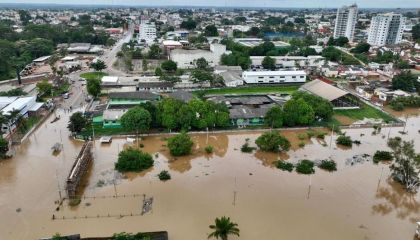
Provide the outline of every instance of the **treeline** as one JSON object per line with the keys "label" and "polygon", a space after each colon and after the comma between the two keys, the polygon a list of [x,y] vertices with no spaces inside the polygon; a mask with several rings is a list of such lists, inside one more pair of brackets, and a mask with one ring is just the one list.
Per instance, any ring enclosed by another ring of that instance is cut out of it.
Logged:
{"label": "treeline", "polygon": [[147,110],[151,116],[151,127],[158,128],[164,128],[170,130],[189,130],[193,129],[200,130],[204,130],[207,128],[221,128],[230,126],[228,108],[223,104],[217,104],[211,101],[196,99],[191,100],[187,103],[171,98],[165,98],[154,105],[150,103],[141,104],[140,106]]}
{"label": "treeline", "polygon": [[72,27],[64,25],[53,25],[43,24],[39,25],[31,24],[26,25],[23,31],[20,33],[15,32],[12,28],[12,22],[2,21],[0,24],[0,80],[12,78],[16,76],[16,68],[20,69],[30,62],[34,59],[43,56],[52,54],[57,44],[62,43],[84,42],[88,43],[104,45],[114,44],[113,41],[108,34],[102,31],[98,32],[94,31],[92,25],[88,25],[77,27]]}
{"label": "treeline", "polygon": [[298,126],[309,126],[313,124],[317,121],[326,121],[330,120],[333,114],[333,105],[328,101],[320,97],[307,93],[300,91],[293,93],[292,99],[286,102],[283,107],[277,106],[270,109],[267,113],[265,117],[265,121],[266,125],[276,128],[279,128],[285,126],[291,127]]}
{"label": "treeline", "polygon": [[414,108],[416,107],[420,107],[420,96],[411,96],[407,97],[398,97],[394,99],[391,100],[389,104],[390,104],[391,108],[397,111],[401,111],[405,109],[403,108],[410,107]]}
{"label": "treeline", "polygon": [[316,41],[309,35],[304,38],[300,39],[294,38],[289,41],[290,47],[277,47],[270,41],[266,41],[257,46],[253,47],[247,47],[235,42],[231,39],[226,39],[222,40],[222,44],[225,44],[228,50],[233,52],[230,54],[226,54],[222,55],[221,60],[222,65],[235,66],[241,66],[244,70],[249,68],[251,64],[250,56],[283,56],[287,55],[300,56],[319,55],[315,50],[315,49],[308,47],[316,44]]}

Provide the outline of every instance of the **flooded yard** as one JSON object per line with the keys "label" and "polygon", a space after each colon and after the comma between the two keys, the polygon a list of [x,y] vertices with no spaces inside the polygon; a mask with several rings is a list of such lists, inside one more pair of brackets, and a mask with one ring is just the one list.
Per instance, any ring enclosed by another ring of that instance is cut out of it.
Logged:
{"label": "flooded yard", "polygon": [[[344,131],[355,140],[361,140],[361,145],[343,149],[335,145],[336,135],[326,135],[325,140],[311,139],[300,139],[299,135],[307,131],[283,131],[284,135],[292,141],[292,149],[286,153],[279,154],[256,151],[252,153],[243,153],[239,150],[247,137],[253,147],[259,132],[193,134],[194,148],[191,156],[173,158],[166,147],[165,135],[142,138],[143,150],[152,154],[155,160],[154,167],[144,172],[121,175],[113,170],[119,151],[128,146],[125,139],[115,139],[107,146],[96,141],[93,151],[94,163],[87,179],[81,204],[76,207],[68,207],[66,200],[58,212],[55,203],[59,198],[60,191],[65,196],[64,186],[69,170],[83,143],[68,139],[66,127],[69,114],[61,113],[62,119],[51,125],[49,120],[35,132],[26,143],[16,149],[16,156],[0,163],[0,239],[32,239],[49,236],[57,232],[64,234],[80,233],[83,237],[96,236],[109,236],[116,232],[168,231],[170,240],[207,239],[208,227],[216,217],[227,216],[239,224],[241,236],[231,239],[277,239],[294,240],[309,239],[376,240],[414,239],[415,221],[420,221],[420,194],[407,194],[399,185],[388,179],[389,169],[387,164],[376,165],[371,162],[349,164],[354,155],[372,154],[377,150],[386,150],[387,137],[400,136],[407,140],[415,140],[416,151],[420,152],[420,117],[408,118],[406,135],[398,134],[403,128],[383,128],[380,134],[372,135],[373,129],[353,129]],[[285,172],[274,167],[273,163],[279,159],[296,163],[301,159],[319,160],[329,158],[336,160],[338,171],[331,173],[319,169],[311,176]],[[143,195],[154,198],[152,211],[140,216]],[[173,179],[162,183],[156,176],[162,170],[168,170]],[[63,142],[64,150],[56,156],[52,155],[51,147],[57,142]],[[208,155],[203,149],[208,145],[214,146],[214,153]],[[300,141],[305,143],[303,147],[299,147]]]}

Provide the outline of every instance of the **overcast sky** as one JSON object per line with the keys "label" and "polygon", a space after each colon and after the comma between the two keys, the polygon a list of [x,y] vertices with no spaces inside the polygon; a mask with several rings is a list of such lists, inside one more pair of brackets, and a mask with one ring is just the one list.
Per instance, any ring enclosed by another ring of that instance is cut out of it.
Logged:
{"label": "overcast sky", "polygon": [[279,7],[288,8],[292,7],[311,8],[334,8],[343,5],[348,5],[356,2],[361,8],[420,8],[420,0],[360,0],[356,1],[346,0],[210,0],[212,1],[206,0],[88,0],[90,1],[82,0],[5,0],[0,0],[0,3],[47,3],[70,4],[103,4],[126,5],[160,6],[224,6],[231,7],[235,6],[240,7]]}

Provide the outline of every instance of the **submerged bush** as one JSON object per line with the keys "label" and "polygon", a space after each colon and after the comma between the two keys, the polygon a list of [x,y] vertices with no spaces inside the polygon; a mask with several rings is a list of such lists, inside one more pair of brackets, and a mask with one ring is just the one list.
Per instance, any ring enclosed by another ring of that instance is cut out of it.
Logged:
{"label": "submerged bush", "polygon": [[259,148],[263,151],[273,152],[284,151],[288,151],[290,147],[290,143],[287,138],[283,136],[277,131],[270,131],[272,132],[267,132],[258,137],[255,142]]}
{"label": "submerged bush", "polygon": [[391,152],[387,151],[378,151],[380,150],[376,151],[373,157],[373,162],[375,163],[379,163],[381,161],[391,161],[393,160],[393,156]]}
{"label": "submerged bush", "polygon": [[298,173],[305,174],[311,174],[315,173],[314,164],[312,161],[306,159],[299,161],[299,162],[296,166],[296,170]]}
{"label": "submerged bush", "polygon": [[275,164],[277,168],[282,170],[285,171],[289,171],[289,172],[293,171],[294,165],[291,163],[283,161],[277,161]]}
{"label": "submerged bush", "polygon": [[133,148],[129,148],[125,150],[124,150],[119,153],[119,155],[117,163],[115,163],[115,169],[119,171],[120,172],[137,171],[141,171],[149,168],[153,166],[154,160],[153,162],[153,157],[149,154]]}
{"label": "submerged bush", "polygon": [[190,154],[192,150],[193,142],[189,136],[184,132],[181,133],[176,135],[170,138],[167,139],[168,143],[167,145],[170,151],[171,155],[176,156],[181,156],[188,155]]}
{"label": "submerged bush", "polygon": [[171,178],[171,176],[168,171],[165,170],[161,171],[158,175],[159,179],[162,181],[170,180]]}
{"label": "submerged bush", "polygon": [[336,142],[337,144],[345,146],[350,147],[352,146],[353,142],[351,138],[351,137],[343,135],[340,135],[336,140]]}
{"label": "submerged bush", "polygon": [[214,150],[213,146],[209,145],[205,147],[205,152],[209,154],[213,152]]}
{"label": "submerged bush", "polygon": [[326,135],[326,133],[324,132],[318,132],[316,136],[316,137],[320,139],[324,139]]}
{"label": "submerged bush", "polygon": [[249,138],[247,138],[245,143],[241,146],[241,152],[247,153],[251,153],[251,152],[256,149],[254,147],[250,147],[249,144]]}
{"label": "submerged bush", "polygon": [[332,171],[336,171],[337,170],[336,166],[336,162],[333,160],[322,160],[320,164],[319,163],[319,168],[332,172]]}

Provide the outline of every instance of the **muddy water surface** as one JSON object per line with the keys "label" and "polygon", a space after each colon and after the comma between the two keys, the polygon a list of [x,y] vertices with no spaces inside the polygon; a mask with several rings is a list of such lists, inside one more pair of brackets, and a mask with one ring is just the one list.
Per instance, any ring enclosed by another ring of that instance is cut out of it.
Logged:
{"label": "muddy water surface", "polygon": [[[61,113],[61,120],[53,124],[47,123],[39,128],[26,143],[16,149],[17,154],[14,158],[0,162],[0,239],[31,239],[48,236],[58,232],[63,234],[80,233],[84,236],[104,236],[123,231],[131,232],[167,230],[172,240],[195,239],[207,239],[208,227],[216,217],[229,216],[240,225],[241,237],[231,239],[284,239],[288,240],[315,239],[353,239],[414,239],[415,221],[420,220],[420,195],[407,194],[396,184],[388,179],[389,174],[388,165],[374,165],[370,162],[359,164],[345,164],[356,154],[372,154],[379,149],[386,149],[387,136],[401,136],[405,139],[415,140],[416,149],[420,152],[420,118],[409,118],[407,125],[408,134],[403,136],[398,133],[402,128],[384,128],[380,134],[372,135],[372,129],[354,129],[345,131],[353,138],[363,143],[350,149],[341,149],[334,145],[335,136],[327,136],[323,142],[315,138],[300,140],[297,132],[286,131],[282,133],[292,140],[292,149],[286,153],[276,154],[255,151],[249,154],[240,152],[241,146],[248,137],[252,146],[260,133],[201,134],[193,136],[195,144],[192,156],[172,158],[166,147],[165,136],[147,137],[140,142],[145,146],[141,149],[150,153],[155,157],[155,166],[148,171],[123,175],[118,174],[112,169],[119,150],[129,146],[124,139],[115,139],[109,146],[95,142],[94,154],[95,158],[84,192],[84,197],[96,197],[83,199],[78,207],[70,208],[66,204],[57,212],[55,201],[59,199],[59,189],[63,188],[69,170],[83,143],[68,140],[66,126],[68,117]],[[311,176],[283,172],[273,167],[273,162],[279,159],[294,162],[304,158],[314,160],[332,158],[338,162],[338,172],[328,173],[319,169]],[[153,211],[141,216],[125,216],[140,214],[143,195],[154,198]],[[53,143],[63,141],[64,151],[54,157],[50,149]],[[172,176],[171,181],[161,182],[156,175],[162,170],[168,170]],[[211,144],[216,150],[213,154],[206,154],[203,148]],[[53,215],[66,220],[51,220]],[[303,148],[298,145],[302,141],[306,144]]]}

